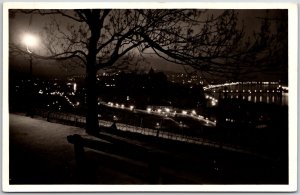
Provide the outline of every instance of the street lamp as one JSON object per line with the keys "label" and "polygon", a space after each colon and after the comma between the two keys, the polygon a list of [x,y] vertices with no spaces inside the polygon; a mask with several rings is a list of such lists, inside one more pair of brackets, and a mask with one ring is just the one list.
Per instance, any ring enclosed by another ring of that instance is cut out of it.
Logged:
{"label": "street lamp", "polygon": [[32,49],[33,47],[37,46],[38,42],[38,41],[37,37],[31,34],[25,34],[23,38],[23,43],[25,44],[27,52],[28,52],[30,59],[29,58],[30,66],[30,78],[32,81],[32,52],[33,54]]}
{"label": "street lamp", "polygon": [[29,74],[30,80],[29,98],[29,107],[27,113],[27,115],[32,117],[33,119],[34,113],[33,106],[34,102],[33,98],[34,98],[33,90],[33,86],[32,69],[32,48],[36,46],[38,42],[38,41],[37,37],[36,37],[31,34],[25,34],[23,38],[23,43],[25,44],[27,52],[28,52],[29,56],[30,69],[29,70],[30,76]]}
{"label": "street lamp", "polygon": [[30,34],[25,34],[23,38],[23,42],[26,46],[27,51],[28,53],[32,53],[31,49],[30,51],[31,48],[36,46],[38,42],[37,36],[36,38],[34,35]]}

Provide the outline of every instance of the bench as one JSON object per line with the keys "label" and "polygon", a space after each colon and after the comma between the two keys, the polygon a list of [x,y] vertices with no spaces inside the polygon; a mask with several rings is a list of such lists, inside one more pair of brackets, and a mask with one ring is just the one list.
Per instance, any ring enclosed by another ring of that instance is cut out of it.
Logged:
{"label": "bench", "polygon": [[83,180],[91,182],[90,179],[91,175],[85,173],[90,168],[88,163],[91,163],[87,156],[92,152],[98,156],[98,160],[101,164],[105,163],[113,167],[114,169],[125,172],[136,177],[139,177],[144,180],[148,183],[153,184],[159,183],[160,168],[159,165],[159,156],[158,152],[151,149],[151,148],[142,146],[136,143],[128,141],[129,140],[119,138],[104,133],[100,135],[99,139],[94,139],[84,138],[77,134],[71,135],[67,137],[68,142],[74,145],[75,158],[78,169],[80,175],[87,178],[83,179]]}

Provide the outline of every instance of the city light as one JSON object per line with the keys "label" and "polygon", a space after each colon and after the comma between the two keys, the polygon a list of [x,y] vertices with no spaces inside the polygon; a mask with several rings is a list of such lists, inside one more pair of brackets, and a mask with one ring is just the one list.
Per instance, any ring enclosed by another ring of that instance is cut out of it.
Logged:
{"label": "city light", "polygon": [[78,91],[77,90],[77,85],[78,84],[74,83],[73,88],[74,92]]}
{"label": "city light", "polygon": [[156,126],[157,129],[158,127],[159,129],[160,125],[157,121]]}

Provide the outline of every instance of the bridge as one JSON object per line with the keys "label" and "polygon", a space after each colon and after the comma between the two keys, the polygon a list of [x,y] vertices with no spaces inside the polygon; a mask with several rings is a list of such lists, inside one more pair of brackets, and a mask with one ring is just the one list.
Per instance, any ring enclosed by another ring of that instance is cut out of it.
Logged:
{"label": "bridge", "polygon": [[[250,93],[248,92],[255,93],[265,93],[263,92],[272,93],[276,93],[280,92],[281,89],[283,93],[284,92],[288,92],[288,88],[287,86],[283,86],[278,82],[262,82],[250,81],[248,82],[231,82],[219,84],[215,84],[209,85],[203,87],[204,91],[209,92],[218,92],[237,93]],[[235,88],[235,90],[232,89]]]}
{"label": "bridge", "polygon": [[275,103],[284,105],[288,105],[288,87],[282,85],[278,82],[263,82],[249,81],[247,82],[231,82],[219,84],[208,85],[203,88],[206,94],[206,99],[211,100],[211,105],[213,106],[217,104],[217,100],[221,98],[221,99],[228,98],[232,99],[237,98],[241,98],[250,101],[258,102]]}

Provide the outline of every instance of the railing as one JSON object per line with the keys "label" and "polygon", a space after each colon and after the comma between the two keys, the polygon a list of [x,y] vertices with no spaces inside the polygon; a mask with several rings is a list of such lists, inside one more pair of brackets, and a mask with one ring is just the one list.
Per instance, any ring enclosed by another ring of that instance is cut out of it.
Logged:
{"label": "railing", "polygon": [[[136,133],[148,136],[157,137],[165,139],[183,142],[200,145],[217,148],[221,148],[225,150],[245,153],[252,154],[257,154],[254,152],[249,151],[251,150],[246,150],[242,147],[238,145],[233,144],[223,143],[219,141],[215,141],[208,139],[196,136],[190,136],[183,133],[181,134],[165,131],[161,129],[157,129],[145,128],[126,124],[122,123],[116,123],[117,130],[121,131],[126,132]],[[48,112],[47,117],[47,121],[52,122],[57,122],[69,125],[72,125],[80,127],[84,127],[86,122],[85,117],[67,113],[57,112]],[[99,120],[99,125],[108,128],[112,126],[114,122],[110,121],[103,120]]]}

